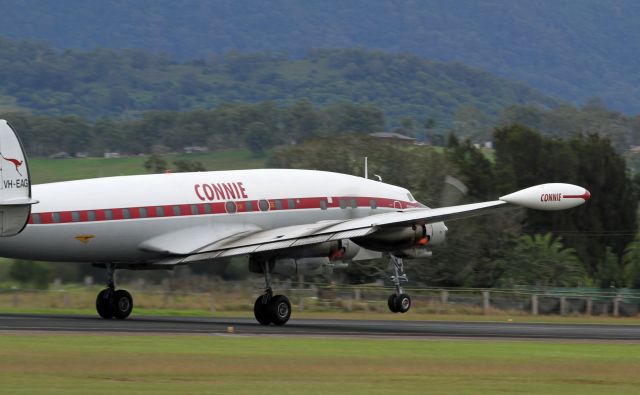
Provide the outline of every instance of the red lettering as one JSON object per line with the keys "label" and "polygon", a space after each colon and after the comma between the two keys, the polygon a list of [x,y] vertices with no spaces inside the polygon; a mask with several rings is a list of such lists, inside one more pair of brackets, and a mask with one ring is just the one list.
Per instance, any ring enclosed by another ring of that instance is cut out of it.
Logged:
{"label": "red lettering", "polygon": [[232,199],[236,199],[236,195],[233,189],[230,184],[231,183],[224,183],[222,184],[227,195],[228,200],[229,199],[234,198]]}
{"label": "red lettering", "polygon": [[194,187],[195,192],[198,198],[203,201],[206,199],[201,195],[199,190],[201,186],[200,184],[196,184]]}
{"label": "red lettering", "polygon": [[236,195],[239,199],[240,195],[240,192],[238,188],[237,183],[232,183],[233,186],[235,190]]}
{"label": "red lettering", "polygon": [[541,194],[540,200],[541,202],[558,201],[558,202],[561,201],[561,197],[562,197],[561,193],[557,193],[553,194]]}
{"label": "red lettering", "polygon": [[207,201],[248,198],[245,187],[242,182],[233,182],[231,183],[225,183],[195,184],[194,189],[196,196],[202,201]]}
{"label": "red lettering", "polygon": [[237,183],[240,190],[240,194],[242,198],[248,198],[248,196],[242,182],[239,182]]}
{"label": "red lettering", "polygon": [[219,184],[211,184],[216,195],[216,199],[220,200],[224,200],[225,198],[224,192],[220,186]]}
{"label": "red lettering", "polygon": [[207,199],[210,201],[214,200],[214,192],[210,184],[204,184],[202,188]]}

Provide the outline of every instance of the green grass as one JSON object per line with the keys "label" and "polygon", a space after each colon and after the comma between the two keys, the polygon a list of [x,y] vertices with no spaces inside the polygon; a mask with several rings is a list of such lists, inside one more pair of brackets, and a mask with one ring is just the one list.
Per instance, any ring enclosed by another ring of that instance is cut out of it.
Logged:
{"label": "green grass", "polygon": [[[133,156],[129,157],[107,159],[103,158],[79,158],[67,159],[29,158],[29,163],[33,184],[59,181],[123,175],[145,174],[144,162],[149,158],[145,156]],[[266,157],[255,158],[247,149],[231,149],[207,153],[193,154],[173,154],[161,156],[172,167],[175,160],[189,160],[201,162],[207,170],[224,170],[261,168],[265,166]]]}
{"label": "green grass", "polygon": [[0,393],[13,394],[111,394],[115,393],[138,394],[301,394],[347,393],[352,394],[563,394],[637,394],[640,383],[640,344],[591,343],[519,342],[424,340],[247,337],[237,334],[226,336],[197,335],[181,336],[152,335],[4,334],[0,339]]}

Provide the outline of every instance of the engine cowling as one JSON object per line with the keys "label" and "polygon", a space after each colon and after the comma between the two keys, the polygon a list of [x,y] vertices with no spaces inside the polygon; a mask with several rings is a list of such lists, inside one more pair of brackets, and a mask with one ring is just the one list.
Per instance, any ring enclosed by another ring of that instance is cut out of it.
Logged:
{"label": "engine cowling", "polygon": [[400,227],[390,227],[381,229],[369,235],[354,239],[357,244],[364,248],[376,251],[387,252],[398,252],[406,250],[419,249],[424,249],[428,246],[443,243],[445,239],[447,228],[442,221],[434,224],[419,225]]}
{"label": "engine cowling", "polygon": [[276,255],[266,256],[252,256],[249,261],[249,270],[254,273],[263,273],[263,262],[268,262],[269,266],[269,273],[291,276],[300,274],[309,275],[331,274],[333,270],[336,266],[343,267],[343,262],[348,262],[358,254],[360,247],[349,240],[335,240],[337,241],[326,242],[308,246],[294,248],[278,251]]}
{"label": "engine cowling", "polygon": [[422,226],[400,227],[394,227],[382,228],[371,234],[366,236],[353,239],[361,247],[375,251],[392,252],[410,248],[422,244],[428,244],[427,225]]}

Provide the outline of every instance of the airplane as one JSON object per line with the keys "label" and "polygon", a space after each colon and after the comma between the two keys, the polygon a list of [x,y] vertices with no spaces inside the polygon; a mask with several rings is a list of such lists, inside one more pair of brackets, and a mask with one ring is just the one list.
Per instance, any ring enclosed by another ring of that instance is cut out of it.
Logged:
{"label": "airplane", "polygon": [[9,258],[46,261],[87,262],[106,269],[107,285],[96,297],[96,312],[105,319],[125,319],[132,313],[133,297],[125,290],[115,288],[114,271],[124,269],[138,270],[169,269],[194,262],[216,263],[219,259],[237,256],[247,256],[250,271],[264,276],[265,290],[254,302],[254,316],[261,325],[284,325],[291,317],[291,304],[286,296],[273,294],[272,274],[291,275],[319,273],[340,263],[348,263],[375,254],[383,255],[393,268],[392,280],[396,291],[388,297],[388,307],[392,312],[405,313],[411,308],[411,299],[401,286],[407,279],[402,259],[430,256],[432,246],[444,243],[447,230],[444,220],[455,220],[482,214],[505,206],[518,206],[542,210],[564,210],[581,205],[590,198],[589,190],[575,185],[559,183],[542,184],[515,192],[492,201],[437,208],[430,208],[418,202],[407,189],[357,176],[310,170],[268,169],[158,174],[110,177],[32,185],[26,155],[17,134],[7,121],[0,119],[0,255]]}

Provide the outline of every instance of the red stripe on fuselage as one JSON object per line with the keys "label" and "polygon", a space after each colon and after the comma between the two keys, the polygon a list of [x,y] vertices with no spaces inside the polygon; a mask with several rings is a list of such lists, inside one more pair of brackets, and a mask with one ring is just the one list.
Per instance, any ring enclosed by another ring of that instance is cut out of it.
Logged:
{"label": "red stripe on fuselage", "polygon": [[[213,203],[200,203],[117,208],[86,210],[77,210],[35,213],[31,213],[28,224],[55,224],[62,223],[95,222],[129,219],[158,218],[167,217],[205,215],[227,214],[226,207],[227,202],[217,202]],[[346,209],[352,209],[352,199],[356,200],[356,208],[371,208],[371,201],[375,200],[377,208],[394,208],[394,202],[400,202],[402,209],[423,207],[420,203],[395,200],[387,198],[359,197],[349,196],[351,197],[332,197],[331,202],[325,197],[273,199],[266,199],[269,203],[269,211],[285,211],[307,209],[321,209],[321,201],[326,202],[327,208],[340,208],[340,201],[343,200],[346,204]],[[236,205],[237,213],[260,212],[259,200],[248,200],[244,201],[233,201]],[[140,216],[140,209],[146,209],[146,216]],[[77,220],[73,220],[73,212],[78,213]],[[89,212],[93,212],[94,220],[89,219]],[[294,203],[294,207],[288,207],[291,199]],[[54,214],[58,215],[59,221],[54,221]],[[158,212],[159,207],[163,209],[163,213]],[[279,209],[275,201],[280,201]],[[111,212],[110,218],[107,217],[107,212]],[[38,216],[38,221],[34,220],[34,216]],[[195,213],[191,212],[194,205]],[[128,210],[128,216],[123,215]]]}

